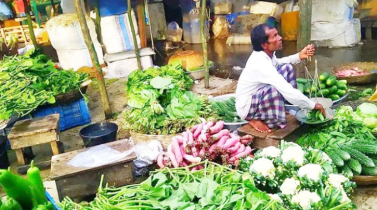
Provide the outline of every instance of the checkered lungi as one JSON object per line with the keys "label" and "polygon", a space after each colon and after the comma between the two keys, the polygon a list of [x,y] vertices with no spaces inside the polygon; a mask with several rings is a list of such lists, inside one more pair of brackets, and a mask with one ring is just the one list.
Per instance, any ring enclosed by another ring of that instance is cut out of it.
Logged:
{"label": "checkered lungi", "polygon": [[[275,87],[270,85],[266,85],[257,90],[257,91],[252,97],[252,101],[248,116],[247,115],[246,120],[260,120],[266,123],[269,128],[273,128],[278,126],[283,129],[287,123],[284,102],[285,101],[281,93],[277,91]],[[285,64],[281,66],[278,66],[277,70],[286,80],[289,83],[295,88],[297,88],[295,73],[292,64]]]}

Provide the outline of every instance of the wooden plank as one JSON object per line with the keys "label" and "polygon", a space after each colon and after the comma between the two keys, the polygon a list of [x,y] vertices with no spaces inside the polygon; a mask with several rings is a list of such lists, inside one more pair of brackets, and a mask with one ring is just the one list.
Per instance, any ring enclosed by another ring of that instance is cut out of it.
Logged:
{"label": "wooden plank", "polygon": [[[92,168],[76,167],[67,164],[72,159],[78,154],[86,151],[91,148],[84,148],[84,149],[72,151],[67,153],[60,154],[52,157],[51,173],[50,177],[53,179],[60,179],[64,177],[75,176],[82,174],[89,171],[94,171],[99,169],[103,169],[111,166],[131,162],[136,159],[136,155],[134,153],[124,158],[118,160],[113,163],[102,166]],[[132,148],[127,140],[121,140],[119,141],[112,142],[105,144],[105,145],[110,147],[121,152],[127,151]]]}
{"label": "wooden plank", "polygon": [[51,141],[50,143],[53,155],[58,155],[59,153],[59,149],[57,143],[57,141]]}
{"label": "wooden plank", "polygon": [[280,143],[280,140],[267,137],[265,138],[255,138],[253,141],[253,147],[258,148],[265,148],[271,146],[273,146],[278,147]]}
{"label": "wooden plank", "polygon": [[310,43],[311,39],[311,26],[312,6],[312,0],[299,0],[299,12],[300,10],[299,19],[299,30],[297,42],[297,50],[300,51],[308,44]]}
{"label": "wooden plank", "polygon": [[41,144],[49,143],[57,140],[57,135],[56,131],[47,131],[49,132],[42,133],[38,133],[31,136],[20,137],[11,139],[9,139],[11,146],[12,149],[18,149],[26,147],[33,146]]}
{"label": "wooden plank", "polygon": [[285,128],[276,130],[272,133],[267,136],[269,138],[281,140],[285,138],[296,130],[300,128],[301,125],[299,121],[297,121],[296,117],[292,115],[287,115],[287,123]]}
{"label": "wooden plank", "polygon": [[141,48],[143,48],[147,47],[147,42],[146,25],[145,21],[144,4],[144,0],[138,0],[137,3],[136,9],[138,18],[138,25],[140,40],[140,44]]}
{"label": "wooden plank", "polygon": [[256,138],[260,138],[264,139],[270,134],[268,133],[264,133],[257,131],[251,126],[248,124],[247,124],[243,126],[238,129],[239,132],[251,135],[255,137]]}
{"label": "wooden plank", "polygon": [[18,163],[22,165],[25,165],[25,160],[23,154],[22,149],[16,149],[15,151]]}
{"label": "wooden plank", "polygon": [[42,118],[36,118],[23,120],[16,122],[8,136],[9,139],[11,139],[28,136],[32,136],[38,133],[44,133],[52,130],[56,130],[58,129],[59,121],[59,114],[52,114]]}
{"label": "wooden plank", "polygon": [[[51,162],[49,159],[48,161],[38,162],[34,163],[34,166],[38,167],[41,171],[42,170],[50,168],[51,164]],[[20,174],[26,174],[28,169],[30,168],[30,164],[26,164],[28,165],[24,165],[17,167],[17,172]]]}
{"label": "wooden plank", "polygon": [[68,196],[73,199],[80,198],[87,196],[96,194],[100,181],[102,175],[104,175],[104,184],[108,183],[110,187],[111,186],[118,187],[133,183],[134,178],[133,173],[133,162],[126,162],[124,163],[120,163],[113,165],[107,165],[106,167],[100,168],[90,171],[86,171],[82,173],[66,177],[63,177],[56,179],[56,184],[59,196],[60,202],[64,197]]}

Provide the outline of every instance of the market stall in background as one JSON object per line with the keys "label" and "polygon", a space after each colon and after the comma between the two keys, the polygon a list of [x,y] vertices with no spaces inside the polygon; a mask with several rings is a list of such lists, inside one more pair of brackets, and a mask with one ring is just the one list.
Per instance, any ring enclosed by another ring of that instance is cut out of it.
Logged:
{"label": "market stall in background", "polygon": [[[178,1],[142,0],[87,0],[52,0],[40,1],[15,0],[0,2],[1,23],[0,36],[0,100],[0,181],[2,196],[0,209],[236,209],[354,209],[359,207],[355,194],[361,186],[374,186],[377,182],[377,92],[375,88],[377,77],[375,62],[352,62],[345,59],[329,73],[320,69],[315,56],[299,67],[303,73],[297,79],[297,88],[312,100],[323,104],[327,115],[317,111],[302,110],[293,104],[285,104],[288,122],[285,128],[273,129],[271,133],[260,133],[237,115],[235,104],[235,92],[236,80],[215,77],[213,73],[221,60],[232,59],[231,53],[211,56],[225,50],[224,45],[215,45],[219,39],[226,45],[248,46],[247,57],[251,52],[250,30],[257,25],[266,22],[278,28],[284,40],[297,42],[297,48],[313,42],[318,47],[332,48],[357,46],[362,38],[363,19],[373,20],[373,12],[365,2],[330,0],[325,3],[319,0],[279,1],[270,2],[241,0],[182,0]],[[242,71],[242,67],[234,66],[233,71]],[[212,51],[211,43],[221,50]]]}

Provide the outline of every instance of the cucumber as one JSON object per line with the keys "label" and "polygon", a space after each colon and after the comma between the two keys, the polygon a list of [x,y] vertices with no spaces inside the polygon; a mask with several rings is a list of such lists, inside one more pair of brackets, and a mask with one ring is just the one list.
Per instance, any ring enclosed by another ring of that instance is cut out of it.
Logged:
{"label": "cucumber", "polygon": [[326,73],[322,73],[319,77],[319,80],[322,81],[326,81],[329,76],[329,74],[325,72]]}
{"label": "cucumber", "polygon": [[306,84],[308,81],[308,79],[301,78],[297,78],[296,80],[298,84],[299,83]]}
{"label": "cucumber", "polygon": [[345,164],[344,163],[343,159],[339,157],[334,150],[327,150],[327,152],[326,152],[330,158],[331,158],[333,162],[336,166],[341,167]]}
{"label": "cucumber", "polygon": [[326,96],[329,94],[329,90],[327,89],[323,89],[319,90],[319,91],[317,95],[319,96],[323,96],[321,95]]}
{"label": "cucumber", "polygon": [[362,169],[362,167],[360,163],[355,159],[350,159],[350,160],[347,164],[352,170],[359,174],[361,173]]}
{"label": "cucumber", "polygon": [[346,165],[345,164],[342,168],[342,172],[346,177],[350,179],[351,178],[353,177],[353,173],[351,169]]}
{"label": "cucumber", "polygon": [[353,148],[365,154],[372,154],[376,155],[377,153],[377,146],[369,145],[355,144],[357,145],[352,145]]}
{"label": "cucumber", "polygon": [[349,153],[339,148],[334,148],[334,150],[337,154],[337,155],[343,159],[345,161],[350,160],[351,157]]}
{"label": "cucumber", "polygon": [[335,94],[337,90],[338,89],[336,85],[334,85],[329,88],[328,89],[330,94],[334,93]]}
{"label": "cucumber", "polygon": [[363,167],[362,170],[363,174],[364,174],[372,176],[377,176],[377,167]]}
{"label": "cucumber", "polygon": [[345,95],[347,92],[348,91],[344,90],[339,89],[334,93],[339,96],[340,96],[340,97]]}
{"label": "cucumber", "polygon": [[313,85],[311,88],[312,93],[313,92],[317,92],[318,89],[316,85]]}
{"label": "cucumber", "polygon": [[304,93],[305,88],[304,84],[300,83],[297,83],[297,89],[301,91],[300,92]]}
{"label": "cucumber", "polygon": [[334,101],[334,100],[338,100],[340,97],[339,96],[335,94],[332,94],[327,97],[331,99]]}
{"label": "cucumber", "polygon": [[336,84],[334,85],[336,85],[338,89],[344,90],[348,90],[346,89],[348,88],[346,84],[341,83],[340,81],[336,81]]}
{"label": "cucumber", "polygon": [[339,83],[347,85],[347,80],[337,80],[338,83],[339,81]]}
{"label": "cucumber", "polygon": [[321,82],[320,84],[320,88],[323,89],[327,88],[326,87],[326,84],[325,84]]}
{"label": "cucumber", "polygon": [[326,85],[329,86],[331,86],[335,84],[336,82],[337,81],[335,76],[334,75],[330,75],[327,79],[326,81]]}
{"label": "cucumber", "polygon": [[375,167],[375,166],[372,159],[369,158],[369,157],[357,150],[345,145],[340,145],[341,149],[345,150],[347,152],[351,155],[351,157],[355,159],[361,164],[364,166],[369,167]]}

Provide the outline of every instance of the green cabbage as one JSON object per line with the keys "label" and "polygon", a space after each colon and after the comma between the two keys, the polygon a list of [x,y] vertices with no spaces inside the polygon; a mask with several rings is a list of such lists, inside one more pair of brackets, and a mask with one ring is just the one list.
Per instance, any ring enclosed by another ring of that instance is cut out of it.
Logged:
{"label": "green cabbage", "polygon": [[357,107],[357,109],[356,113],[365,118],[366,117],[377,117],[377,106],[375,104],[369,103],[363,103]]}
{"label": "green cabbage", "polygon": [[377,128],[377,118],[373,117],[366,117],[363,121],[363,125],[364,125],[369,128],[372,129]]}

